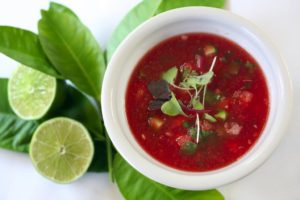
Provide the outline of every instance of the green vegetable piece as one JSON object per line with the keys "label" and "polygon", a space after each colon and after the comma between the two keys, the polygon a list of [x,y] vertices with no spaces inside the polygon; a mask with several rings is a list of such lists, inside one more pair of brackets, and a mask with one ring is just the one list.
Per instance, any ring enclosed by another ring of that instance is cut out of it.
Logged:
{"label": "green vegetable piece", "polygon": [[227,118],[228,114],[225,110],[222,110],[220,111],[216,114],[214,115],[215,117],[223,120],[224,122]]}
{"label": "green vegetable piece", "polygon": [[110,38],[108,42],[107,49],[107,60],[109,60],[116,49],[128,34],[132,31],[139,25],[150,18],[158,14],[172,9],[189,6],[207,6],[212,7],[223,8],[225,4],[225,0],[182,0],[178,1],[170,0],[144,0],[132,9],[123,19],[114,31]]}
{"label": "green vegetable piece", "polygon": [[192,127],[188,129],[188,135],[194,139],[196,140],[197,138],[197,129],[194,127]]}
{"label": "green vegetable piece", "polygon": [[120,191],[123,195],[125,199],[132,200],[137,200],[141,199],[146,200],[181,200],[185,199],[192,200],[225,200],[221,193],[216,190],[196,191],[189,191],[172,188],[158,183],[153,181],[146,177],[141,174],[132,167],[118,154],[114,157],[113,169],[114,173],[116,182]]}
{"label": "green vegetable piece", "polygon": [[193,98],[192,101],[192,105],[193,109],[199,110],[203,110],[204,108],[203,104],[196,98]]}
{"label": "green vegetable piece", "polygon": [[210,122],[214,123],[215,122],[217,121],[214,117],[206,113],[204,114],[204,118]]}
{"label": "green vegetable piece", "polygon": [[63,78],[52,65],[49,61],[41,46],[38,36],[34,33],[23,29],[6,26],[0,26],[0,52],[9,57],[27,66],[40,71],[46,74],[53,76],[57,78]]}
{"label": "green vegetable piece", "polygon": [[177,67],[173,67],[171,68],[162,74],[162,79],[166,81],[171,84],[173,84],[177,76],[178,71]]}
{"label": "green vegetable piece", "polygon": [[183,144],[180,148],[181,152],[184,154],[191,155],[195,153],[197,149],[197,144],[193,142],[189,141],[188,141],[184,143]]}
{"label": "green vegetable piece", "polygon": [[186,116],[186,115],[183,111],[179,103],[174,94],[173,92],[172,95],[171,93],[172,97],[169,101],[168,101],[163,104],[161,108],[161,111],[165,114],[169,116],[176,116],[181,114],[182,115]]}
{"label": "green vegetable piece", "polygon": [[101,90],[102,81],[105,69],[104,55],[96,40],[88,29],[75,17],[67,12],[56,11],[52,8],[48,11],[42,11],[42,19],[38,22],[39,37],[43,48],[50,60],[56,68],[66,79],[70,79],[79,89],[87,94],[99,99]]}

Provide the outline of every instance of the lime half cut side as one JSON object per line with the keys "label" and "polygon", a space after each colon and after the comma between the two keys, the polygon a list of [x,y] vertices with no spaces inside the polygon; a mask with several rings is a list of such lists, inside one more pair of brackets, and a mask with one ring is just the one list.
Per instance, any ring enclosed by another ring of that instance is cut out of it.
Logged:
{"label": "lime half cut side", "polygon": [[86,128],[80,123],[72,119],[61,117],[56,118],[44,122],[38,127],[34,134],[30,144],[29,154],[33,164],[37,170],[39,172],[44,176],[53,181],[59,183],[70,183],[81,177],[87,170],[91,163],[94,153],[94,146],[90,136]]}
{"label": "lime half cut side", "polygon": [[54,101],[56,93],[57,86],[57,82],[55,78],[38,71],[25,66],[21,65],[14,72],[9,80],[8,87],[8,96],[10,105],[15,113],[21,118],[27,120],[33,120],[41,118],[47,113],[51,106]]}

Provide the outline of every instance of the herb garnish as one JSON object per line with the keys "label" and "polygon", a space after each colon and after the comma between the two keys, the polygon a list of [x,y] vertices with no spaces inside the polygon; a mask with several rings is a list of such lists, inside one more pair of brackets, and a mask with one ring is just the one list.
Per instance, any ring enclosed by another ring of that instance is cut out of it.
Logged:
{"label": "herb garnish", "polygon": [[[177,67],[172,67],[162,74],[162,79],[157,81],[153,81],[147,86],[154,99],[149,105],[149,110],[155,110],[160,108],[162,112],[166,115],[171,116],[183,115],[188,117],[195,118],[195,126],[194,130],[196,130],[195,139],[198,145],[201,136],[200,115],[205,119],[211,122],[217,122],[216,118],[206,112],[209,110],[205,110],[205,98],[207,90],[207,86],[211,81],[214,75],[213,69],[214,69],[217,60],[217,56],[215,56],[210,67],[209,71],[202,74],[200,74],[194,70],[193,70],[188,66],[182,65],[179,71]],[[171,92],[170,87],[176,89],[182,90],[188,93],[190,97],[190,101],[188,105],[183,104],[182,102],[178,100],[173,92]],[[180,72],[182,81],[176,84],[176,81]],[[224,113],[215,117],[224,118]]]}

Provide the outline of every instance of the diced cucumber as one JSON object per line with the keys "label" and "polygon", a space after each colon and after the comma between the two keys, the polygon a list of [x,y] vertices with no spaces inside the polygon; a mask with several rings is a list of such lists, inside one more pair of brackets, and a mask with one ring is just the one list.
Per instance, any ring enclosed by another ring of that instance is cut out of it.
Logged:
{"label": "diced cucumber", "polygon": [[208,120],[208,121],[213,123],[217,121],[214,117],[206,113],[204,115],[204,119]]}
{"label": "diced cucumber", "polygon": [[220,111],[216,114],[214,115],[215,117],[223,120],[224,122],[227,118],[228,114],[225,110],[222,110]]}

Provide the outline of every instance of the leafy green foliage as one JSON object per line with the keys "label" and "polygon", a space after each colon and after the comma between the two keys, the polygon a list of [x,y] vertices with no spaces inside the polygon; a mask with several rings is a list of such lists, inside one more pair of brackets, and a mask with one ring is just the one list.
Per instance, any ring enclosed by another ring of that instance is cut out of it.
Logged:
{"label": "leafy green foliage", "polygon": [[54,77],[61,78],[61,76],[51,64],[43,51],[41,46],[39,40],[38,36],[34,33],[23,29],[6,26],[0,26],[0,52],[13,59],[29,67],[31,67]]}
{"label": "leafy green foliage", "polygon": [[173,67],[171,68],[162,74],[162,79],[166,81],[170,84],[173,84],[177,76],[178,71],[177,67]]}
{"label": "leafy green foliage", "polygon": [[38,123],[34,121],[27,121],[19,119],[16,115],[10,114],[6,114],[0,113],[0,147],[3,148],[15,151],[21,152],[25,152],[27,153],[29,149],[29,145],[32,135],[37,127],[38,127]]}
{"label": "leafy green foliage", "polygon": [[0,78],[0,98],[1,96],[0,105],[0,113],[9,114],[13,114],[13,111],[10,106],[8,100],[8,94],[7,90],[8,86],[8,79],[2,78]]}
{"label": "leafy green foliage", "polygon": [[224,200],[224,197],[217,190],[197,191],[187,191],[173,188],[165,186],[153,181],[139,173],[133,168],[117,153],[114,160],[114,173],[117,184],[119,188],[125,199],[132,200],[141,200],[139,199],[148,200],[182,200],[186,199],[191,200]]}
{"label": "leafy green foliage", "polygon": [[55,12],[64,13],[72,16],[76,18],[78,18],[76,14],[70,9],[69,8],[62,5],[54,2],[50,2],[50,5],[49,12]]}
{"label": "leafy green foliage", "polygon": [[174,94],[175,93],[171,93],[172,97],[169,101],[166,101],[161,107],[161,111],[165,114],[171,116],[176,116],[181,114],[182,115],[186,115],[183,111],[179,103]]}
{"label": "leafy green foliage", "polygon": [[32,135],[39,123],[32,121],[27,121],[19,119],[13,112],[9,105],[8,101],[7,88],[8,79],[0,78],[0,95],[1,99],[0,104],[0,147],[3,148],[19,152],[28,152],[29,144]]}
{"label": "leafy green foliage", "polygon": [[80,90],[94,97],[99,99],[101,90],[102,81],[105,69],[105,65],[103,53],[94,37],[88,29],[72,14],[68,11],[62,9],[58,9],[56,4],[53,4],[49,11],[42,11],[42,19],[38,22],[39,36],[43,48],[50,60],[61,74],[67,79],[71,80]]}
{"label": "leafy green foliage", "polygon": [[126,36],[132,31],[139,25],[150,18],[155,15],[155,13],[161,2],[161,0],[144,0],[132,9],[123,19],[112,34],[109,40],[107,47],[107,60],[111,60],[110,59],[113,53]]}
{"label": "leafy green foliage", "polygon": [[182,0],[178,1],[170,0],[163,0],[159,7],[156,11],[156,14],[158,14],[169,10],[183,7],[194,6],[206,6],[210,7],[223,8],[225,4],[225,0]]}
{"label": "leafy green foliage", "polygon": [[116,49],[126,36],[132,31],[139,25],[145,21],[158,14],[172,9],[189,6],[205,6],[221,8],[224,7],[225,1],[226,0],[176,0],[178,1],[172,0],[144,0],[132,9],[124,18],[117,27],[113,33],[108,43],[107,50],[107,60],[109,60]]}
{"label": "leafy green foliage", "polygon": [[71,118],[76,120],[82,123],[89,131],[91,133],[94,140],[105,141],[104,134],[104,129],[101,115],[99,113],[98,109],[94,100],[86,96],[70,85],[66,85],[65,91],[66,95],[64,102],[61,107],[55,111],[51,116],[46,117],[49,118],[58,116],[62,116]]}

